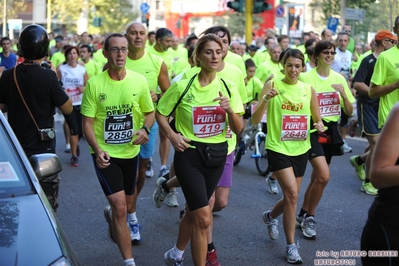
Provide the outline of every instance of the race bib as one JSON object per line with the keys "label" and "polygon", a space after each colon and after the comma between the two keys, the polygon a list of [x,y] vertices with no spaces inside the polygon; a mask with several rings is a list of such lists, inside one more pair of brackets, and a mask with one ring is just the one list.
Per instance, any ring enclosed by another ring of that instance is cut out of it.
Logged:
{"label": "race bib", "polygon": [[201,138],[205,138],[221,134],[224,130],[226,125],[226,114],[224,110],[219,106],[205,106],[201,107],[192,107],[192,114],[193,132],[196,137]]}
{"label": "race bib", "polygon": [[[260,122],[263,123],[267,123],[267,119],[266,112],[265,112],[262,117]],[[252,104],[251,107],[251,113],[252,115],[255,111],[257,107],[257,104]]]}
{"label": "race bib", "polygon": [[232,130],[231,129],[229,125],[227,128],[225,137],[228,138],[232,138],[233,134]]}
{"label": "race bib", "polygon": [[319,104],[320,109],[321,117],[336,116],[340,116],[341,114],[340,97],[338,91],[333,91],[335,92],[331,92],[317,93],[317,96]]}
{"label": "race bib", "polygon": [[307,139],[308,131],[308,119],[307,115],[283,115],[282,120],[282,126],[281,141],[292,141],[305,140]]}
{"label": "race bib", "polygon": [[107,116],[104,122],[104,139],[105,143],[110,144],[124,144],[132,142],[133,128],[133,117],[131,113],[130,114],[120,115],[113,115]]}
{"label": "race bib", "polygon": [[82,99],[83,94],[80,91],[78,87],[74,88],[67,88],[66,90],[67,94],[71,97],[73,106],[74,105],[81,105]]}

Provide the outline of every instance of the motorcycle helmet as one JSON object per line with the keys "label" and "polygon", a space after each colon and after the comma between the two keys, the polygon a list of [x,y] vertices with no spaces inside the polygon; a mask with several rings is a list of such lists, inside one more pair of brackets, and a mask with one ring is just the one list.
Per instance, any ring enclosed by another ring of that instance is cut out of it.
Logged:
{"label": "motorcycle helmet", "polygon": [[46,30],[42,26],[35,24],[31,24],[22,29],[19,37],[18,46],[18,50],[25,59],[29,59],[33,60],[40,59],[48,55],[49,42],[49,38]]}

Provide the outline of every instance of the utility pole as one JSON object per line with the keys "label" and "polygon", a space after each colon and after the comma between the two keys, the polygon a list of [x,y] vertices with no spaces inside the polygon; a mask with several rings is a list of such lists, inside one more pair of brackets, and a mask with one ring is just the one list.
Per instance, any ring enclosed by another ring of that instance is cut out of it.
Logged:
{"label": "utility pole", "polygon": [[343,27],[346,23],[346,0],[340,0],[340,4],[341,10],[340,8],[341,21]]}
{"label": "utility pole", "polygon": [[7,23],[6,16],[6,10],[7,0],[3,0],[3,37],[6,36],[7,36],[7,32],[6,32],[7,30],[6,23],[7,25],[6,21]]}
{"label": "utility pole", "polygon": [[252,35],[253,17],[253,0],[246,0],[245,5],[245,30],[246,42],[248,46],[251,45],[252,41]]}
{"label": "utility pole", "polygon": [[52,3],[51,1],[53,0],[47,0],[47,31],[48,33],[51,32],[51,25],[52,21],[51,20],[52,7]]}

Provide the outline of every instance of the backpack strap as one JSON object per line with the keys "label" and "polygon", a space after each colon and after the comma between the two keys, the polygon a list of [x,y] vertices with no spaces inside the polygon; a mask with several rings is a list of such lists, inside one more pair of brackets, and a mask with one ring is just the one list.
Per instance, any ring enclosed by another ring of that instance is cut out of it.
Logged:
{"label": "backpack strap", "polygon": [[182,99],[186,94],[188,90],[191,86],[195,78],[198,74],[195,74],[190,80],[188,84],[180,97],[177,102],[173,109],[169,114],[167,117],[170,117],[176,110]]}

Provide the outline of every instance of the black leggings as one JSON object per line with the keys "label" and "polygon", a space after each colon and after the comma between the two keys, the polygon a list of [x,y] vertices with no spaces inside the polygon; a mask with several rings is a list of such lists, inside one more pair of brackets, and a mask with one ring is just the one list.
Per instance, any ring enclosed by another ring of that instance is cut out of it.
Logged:
{"label": "black leggings", "polygon": [[216,167],[210,167],[205,165],[197,149],[192,148],[188,148],[183,152],[175,152],[174,157],[175,172],[180,184],[186,200],[187,205],[191,212],[192,211],[207,206],[209,200],[216,188],[224,169],[224,163]]}
{"label": "black leggings", "polygon": [[[393,226],[387,226],[380,222],[375,219],[369,219],[364,227],[363,232],[361,238],[361,250],[365,250],[369,253],[368,256],[361,258],[363,266],[388,266],[399,265],[398,248],[399,250],[399,236],[398,232],[397,225]],[[389,251],[396,252],[396,256],[375,256],[378,254],[371,254],[370,250],[371,251]]]}

